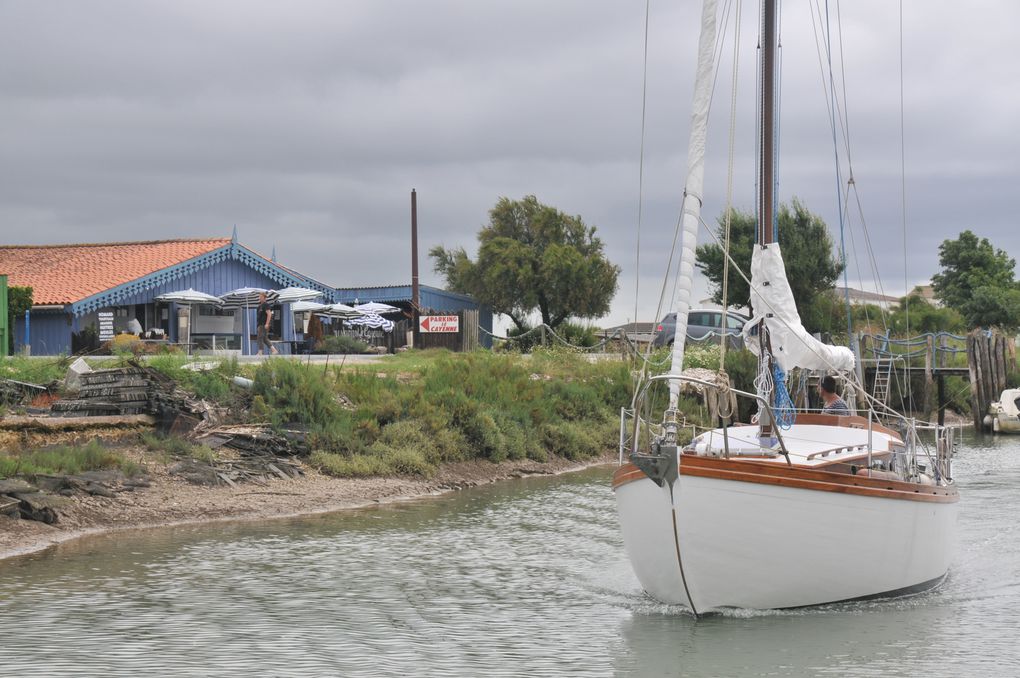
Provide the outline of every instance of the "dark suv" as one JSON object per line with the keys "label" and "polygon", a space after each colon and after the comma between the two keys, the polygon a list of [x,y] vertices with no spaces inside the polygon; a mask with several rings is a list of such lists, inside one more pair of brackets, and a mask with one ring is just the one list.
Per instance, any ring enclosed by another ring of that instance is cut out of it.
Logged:
{"label": "dark suv", "polygon": [[[741,332],[745,323],[750,319],[745,316],[731,311],[726,313],[725,327],[723,327],[724,312],[719,309],[693,309],[689,311],[686,335],[689,341],[705,339],[710,336],[714,342],[718,343],[722,334],[731,335],[729,346],[738,347],[742,346]],[[671,346],[674,342],[676,326],[676,313],[669,313],[657,326],[653,347]]]}

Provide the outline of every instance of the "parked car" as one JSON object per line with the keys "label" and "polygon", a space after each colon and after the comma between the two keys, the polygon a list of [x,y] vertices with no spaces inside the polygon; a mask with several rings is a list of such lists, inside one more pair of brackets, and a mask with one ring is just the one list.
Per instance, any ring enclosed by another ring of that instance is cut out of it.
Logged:
{"label": "parked car", "polygon": [[[719,309],[693,309],[689,311],[686,335],[689,340],[701,340],[711,337],[717,344],[723,334],[730,335],[730,347],[742,347],[741,333],[744,325],[750,318],[732,311],[725,313],[725,328],[723,324],[724,312]],[[670,313],[656,326],[656,333],[653,343],[653,347],[673,346],[676,328],[676,313]]]}

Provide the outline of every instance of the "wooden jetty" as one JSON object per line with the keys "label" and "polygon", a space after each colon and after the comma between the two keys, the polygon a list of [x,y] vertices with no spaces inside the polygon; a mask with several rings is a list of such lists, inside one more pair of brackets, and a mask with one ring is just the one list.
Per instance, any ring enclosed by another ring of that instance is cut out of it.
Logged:
{"label": "wooden jetty", "polygon": [[[865,383],[871,384],[873,397],[882,402],[888,401],[891,376],[893,372],[907,375],[924,374],[924,386],[919,408],[927,414],[937,408],[938,424],[944,424],[944,413],[947,402],[945,387],[945,377],[956,376],[965,378],[970,382],[972,416],[975,428],[980,430],[990,405],[1008,385],[1008,376],[1017,369],[1015,339],[998,331],[977,329],[964,336],[957,336],[946,333],[928,334],[904,340],[897,340],[877,335],[862,335],[859,339]],[[960,365],[953,357],[961,352],[966,354],[966,365]],[[904,349],[902,353],[891,351],[894,344]]]}

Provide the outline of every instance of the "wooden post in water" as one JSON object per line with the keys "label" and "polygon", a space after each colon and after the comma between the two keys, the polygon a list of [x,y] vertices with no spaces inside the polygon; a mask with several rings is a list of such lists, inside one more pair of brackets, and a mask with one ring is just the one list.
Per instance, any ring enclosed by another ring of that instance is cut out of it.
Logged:
{"label": "wooden post in water", "polygon": [[923,400],[923,410],[926,422],[931,420],[932,399],[932,393],[934,384],[933,373],[935,353],[934,336],[930,335],[926,337],[925,366],[925,374]]}
{"label": "wooden post in water", "polygon": [[945,398],[945,374],[939,373],[937,377],[937,404],[938,408],[937,413],[937,422],[939,426],[944,426],[945,422],[945,409],[946,405]]}
{"label": "wooden post in water", "polygon": [[977,362],[977,334],[980,330],[975,330],[968,334],[966,340],[966,349],[969,372],[973,422],[976,431],[982,431],[983,412],[981,410],[980,399],[979,376]]}
{"label": "wooden post in water", "polygon": [[1015,349],[1012,345],[1012,339],[996,331],[987,334],[978,328],[967,335],[967,354],[971,385],[972,407],[975,428],[979,430],[983,427],[983,420],[991,403],[997,401],[1007,384],[1008,365],[1015,359]]}

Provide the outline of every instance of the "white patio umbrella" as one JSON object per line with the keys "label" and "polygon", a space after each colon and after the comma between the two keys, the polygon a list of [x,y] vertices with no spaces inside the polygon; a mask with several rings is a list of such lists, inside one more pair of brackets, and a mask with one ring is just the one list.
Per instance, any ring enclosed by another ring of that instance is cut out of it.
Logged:
{"label": "white patio umbrella", "polygon": [[172,302],[180,304],[207,304],[219,306],[223,303],[219,297],[189,288],[190,289],[168,293],[155,297],[156,301]]}
{"label": "white patio umbrella", "polygon": [[380,315],[402,311],[399,308],[386,304],[378,302],[366,302],[366,303],[355,305],[355,309],[364,313]]}
{"label": "white patio umbrella", "polygon": [[249,287],[235,289],[220,296],[225,308],[233,308],[244,309],[244,334],[246,339],[248,350],[248,354],[251,354],[250,345],[250,333],[248,311],[251,306],[257,306],[259,302],[259,298],[261,294],[266,294],[267,300],[271,301],[275,300],[277,293],[274,291],[261,288]]}
{"label": "white patio umbrella", "polygon": [[[181,305],[185,305],[190,307],[196,304],[212,305],[218,307],[222,305],[221,299],[213,295],[189,288],[190,289],[167,293],[154,298],[156,301],[171,302]],[[187,349],[190,356],[191,350],[190,342]],[[177,341],[181,341],[180,336]]]}
{"label": "white patio umbrella", "polygon": [[320,297],[324,294],[319,291],[307,288],[295,287],[287,287],[276,291],[275,301],[282,303],[293,303],[303,301],[309,301]]}
{"label": "white patio umbrella", "polygon": [[330,304],[325,304],[312,301],[302,300],[291,303],[291,308],[292,312],[297,313],[307,312],[309,311],[317,313],[324,312],[330,308]]}

